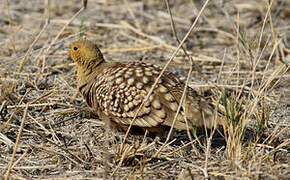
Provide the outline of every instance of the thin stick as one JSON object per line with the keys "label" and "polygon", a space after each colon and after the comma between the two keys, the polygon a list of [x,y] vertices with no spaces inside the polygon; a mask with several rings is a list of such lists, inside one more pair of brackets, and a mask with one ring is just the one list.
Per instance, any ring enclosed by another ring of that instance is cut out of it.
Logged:
{"label": "thin stick", "polygon": [[[272,18],[272,14],[270,9],[269,16],[269,20],[271,29],[272,35],[274,42],[277,42],[277,38],[273,22]],[[276,59],[278,59],[280,61],[284,64],[286,63],[282,61],[279,55],[279,48],[277,48],[276,51]],[[272,5],[272,2],[274,1],[267,1],[268,3],[269,8],[271,9]]]}
{"label": "thin stick", "polygon": [[205,165],[204,169],[203,173],[204,172],[205,179],[209,179],[208,172],[208,166],[209,152],[211,144],[211,137],[209,138],[207,138],[207,142],[206,153]]}
{"label": "thin stick", "polygon": [[111,28],[124,29],[127,28],[119,24],[105,23],[95,23],[94,25],[97,27],[102,27]]}
{"label": "thin stick", "polygon": [[162,48],[162,45],[152,45],[148,46],[144,47],[145,46],[139,47],[125,48],[111,49],[113,48],[103,49],[102,51],[103,53],[112,52],[123,52],[138,51],[142,51],[149,50],[157,48]]}
{"label": "thin stick", "polygon": [[166,154],[166,156],[169,156],[173,154],[178,151],[179,151],[188,146],[193,144],[196,140],[195,140],[188,142],[189,143],[182,145],[184,146],[179,147],[176,149]]}
{"label": "thin stick", "polygon": [[12,169],[13,163],[16,153],[19,142],[21,137],[22,131],[24,124],[25,120],[26,120],[29,104],[28,102],[26,105],[26,107],[24,111],[21,123],[21,125],[20,125],[17,137],[13,151],[12,156],[10,160],[8,169],[5,174],[5,180],[8,180],[10,173]]}
{"label": "thin stick", "polygon": [[[262,40],[265,27],[267,20],[268,17],[271,12],[270,12],[272,4],[272,0],[271,2],[268,6],[267,10],[262,26],[260,31],[260,35],[257,48],[257,53],[259,53],[260,49],[259,47],[261,47]],[[276,40],[275,37],[277,36],[273,36],[274,40]]]}
{"label": "thin stick", "polygon": [[[48,106],[52,106],[58,104],[56,103],[43,103],[39,104],[29,104],[29,107],[37,107]],[[10,106],[7,106],[7,109],[22,108],[26,107],[28,105],[14,105]]]}
{"label": "thin stick", "polygon": [[225,48],[223,57],[221,66],[220,67],[219,73],[216,81],[218,84],[222,73],[222,72],[225,60],[226,52],[227,54],[227,49]]}

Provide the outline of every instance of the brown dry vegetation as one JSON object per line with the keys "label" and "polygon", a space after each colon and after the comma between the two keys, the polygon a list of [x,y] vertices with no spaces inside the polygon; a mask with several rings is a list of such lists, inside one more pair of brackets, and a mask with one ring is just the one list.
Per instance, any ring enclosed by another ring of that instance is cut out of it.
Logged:
{"label": "brown dry vegetation", "polygon": [[[231,1],[210,1],[183,46],[195,65],[188,85],[193,87],[210,99],[224,111],[223,126],[218,128],[219,133],[196,133],[199,139],[188,140],[186,132],[175,132],[168,143],[164,144],[165,137],[154,138],[129,135],[121,151],[121,146],[124,140],[124,133],[109,130],[101,121],[90,117],[83,100],[76,88],[76,68],[68,56],[67,47],[71,42],[84,36],[98,44],[107,60],[126,60],[147,62],[164,66],[178,46],[178,42],[172,30],[170,17],[164,1],[136,1],[88,0],[87,8],[76,14],[83,6],[82,1],[0,0],[0,74],[0,177],[14,179],[159,179],[201,179],[205,178],[216,179],[287,179],[290,175],[289,160],[290,82],[288,65],[290,61],[290,0],[262,1],[258,0],[250,1],[243,0]],[[169,1],[169,6],[172,12],[178,39],[181,41],[196,18],[205,1],[191,0]],[[185,81],[190,68],[189,57],[181,49],[168,68]]]}

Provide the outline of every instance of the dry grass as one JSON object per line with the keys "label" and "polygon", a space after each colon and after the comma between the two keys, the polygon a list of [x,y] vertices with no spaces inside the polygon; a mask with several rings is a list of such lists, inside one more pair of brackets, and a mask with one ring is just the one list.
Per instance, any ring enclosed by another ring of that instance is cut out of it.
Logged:
{"label": "dry grass", "polygon": [[[290,82],[288,65],[290,61],[289,37],[290,27],[290,2],[286,0],[268,1],[210,1],[198,19],[197,16],[204,2],[191,0],[169,1],[168,8],[165,1],[97,1],[89,0],[85,10],[81,1],[42,1],[32,0],[28,1],[4,0],[0,4],[0,60],[0,94],[0,177],[14,179],[91,179],[197,179],[205,178],[218,179],[287,179],[290,175],[289,160]],[[213,102],[222,114],[223,125],[214,132],[191,132],[192,138],[187,137],[188,132],[173,132],[172,136],[165,140],[167,135],[153,139],[148,137],[133,136],[107,129],[100,120],[91,118],[83,101],[76,88],[76,69],[68,57],[67,48],[68,44],[83,36],[98,43],[107,60],[140,60],[166,66],[190,86],[196,89]],[[189,36],[182,41],[195,19],[197,24]],[[172,20],[168,10],[172,12]],[[184,42],[182,47],[178,42]]]}

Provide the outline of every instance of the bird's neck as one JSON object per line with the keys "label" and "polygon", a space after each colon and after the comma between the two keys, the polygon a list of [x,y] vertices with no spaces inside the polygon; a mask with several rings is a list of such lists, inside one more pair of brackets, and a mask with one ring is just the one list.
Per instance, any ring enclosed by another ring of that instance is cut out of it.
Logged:
{"label": "bird's neck", "polygon": [[79,66],[78,67],[77,75],[78,79],[78,88],[85,85],[85,84],[90,83],[88,82],[94,78],[93,76],[95,76],[99,73],[97,72],[102,69],[102,65],[103,66],[107,63],[103,60],[97,63],[95,62],[96,63],[87,64]]}

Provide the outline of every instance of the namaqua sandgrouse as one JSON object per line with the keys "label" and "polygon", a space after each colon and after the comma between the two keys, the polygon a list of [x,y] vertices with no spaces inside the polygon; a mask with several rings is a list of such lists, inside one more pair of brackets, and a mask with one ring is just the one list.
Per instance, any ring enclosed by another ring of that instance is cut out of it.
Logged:
{"label": "namaqua sandgrouse", "polygon": [[[78,84],[78,88],[94,114],[96,114],[111,127],[124,130],[128,127],[139,107],[159,75],[162,69],[158,66],[141,62],[111,62],[105,61],[101,52],[95,44],[87,40],[81,40],[72,43],[69,47],[69,52],[71,57],[78,67],[77,74]],[[158,131],[159,127],[170,127],[172,124],[179,105],[180,101],[185,85],[176,78],[174,74],[165,71],[148,100],[139,112],[133,126],[143,130],[147,129],[150,132]],[[215,124],[215,120],[212,106],[207,103],[198,93],[188,86],[186,97],[174,126],[174,129],[187,130],[186,120],[189,128],[204,126],[211,129]]]}

